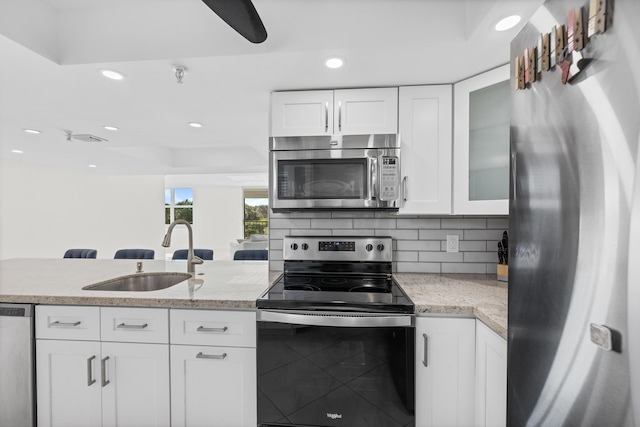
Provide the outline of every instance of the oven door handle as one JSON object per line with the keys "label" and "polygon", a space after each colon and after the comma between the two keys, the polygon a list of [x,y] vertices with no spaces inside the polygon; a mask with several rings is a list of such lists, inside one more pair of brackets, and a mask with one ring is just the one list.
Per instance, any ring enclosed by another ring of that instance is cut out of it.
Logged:
{"label": "oven door handle", "polygon": [[413,316],[408,314],[400,315],[368,315],[348,314],[340,312],[287,312],[264,310],[258,310],[257,317],[257,321],[316,326],[347,327],[409,327],[413,326]]}

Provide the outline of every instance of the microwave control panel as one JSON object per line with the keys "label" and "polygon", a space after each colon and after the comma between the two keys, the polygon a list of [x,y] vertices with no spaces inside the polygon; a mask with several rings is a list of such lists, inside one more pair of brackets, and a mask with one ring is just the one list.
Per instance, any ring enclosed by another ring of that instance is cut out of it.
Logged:
{"label": "microwave control panel", "polygon": [[384,201],[389,200],[397,200],[399,197],[400,175],[399,158],[394,156],[382,156],[380,169],[379,198]]}

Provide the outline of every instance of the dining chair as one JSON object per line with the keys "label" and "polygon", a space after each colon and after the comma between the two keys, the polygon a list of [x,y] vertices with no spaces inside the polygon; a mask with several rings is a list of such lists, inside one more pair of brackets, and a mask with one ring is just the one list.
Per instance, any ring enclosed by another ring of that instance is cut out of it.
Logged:
{"label": "dining chair", "polygon": [[155,254],[154,250],[146,249],[120,249],[115,252],[114,259],[154,259],[154,254]]}
{"label": "dining chair", "polygon": [[237,250],[234,254],[234,260],[268,260],[268,249],[246,249],[244,250]]}
{"label": "dining chair", "polygon": [[97,258],[97,250],[93,249],[68,249],[64,254],[63,258],[90,258],[94,259]]}
{"label": "dining chair", "polygon": [[[213,260],[214,251],[210,249],[193,249],[194,255],[204,260]],[[186,260],[188,255],[188,249],[180,249],[173,252],[172,259],[175,260]]]}

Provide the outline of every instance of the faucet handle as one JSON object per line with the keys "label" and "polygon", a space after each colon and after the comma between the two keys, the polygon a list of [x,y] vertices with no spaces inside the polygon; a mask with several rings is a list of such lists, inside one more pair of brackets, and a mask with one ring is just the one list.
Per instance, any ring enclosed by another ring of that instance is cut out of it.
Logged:
{"label": "faucet handle", "polygon": [[139,261],[136,264],[136,273],[142,273],[143,271],[143,262]]}
{"label": "faucet handle", "polygon": [[203,259],[199,257],[194,255],[191,262],[193,264],[203,264]]}

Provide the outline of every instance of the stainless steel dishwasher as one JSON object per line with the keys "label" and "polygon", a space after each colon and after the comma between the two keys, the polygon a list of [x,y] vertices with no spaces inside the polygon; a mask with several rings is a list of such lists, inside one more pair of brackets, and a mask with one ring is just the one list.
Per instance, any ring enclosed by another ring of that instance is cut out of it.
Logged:
{"label": "stainless steel dishwasher", "polygon": [[6,304],[2,303],[0,307],[0,427],[33,427],[35,423],[34,341],[33,304]]}

